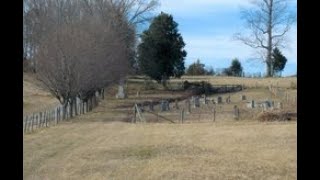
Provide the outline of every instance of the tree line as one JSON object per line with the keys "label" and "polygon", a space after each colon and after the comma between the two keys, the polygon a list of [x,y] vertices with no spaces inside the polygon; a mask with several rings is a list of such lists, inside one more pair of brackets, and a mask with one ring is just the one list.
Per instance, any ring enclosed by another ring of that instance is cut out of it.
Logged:
{"label": "tree line", "polygon": [[152,18],[151,13],[157,6],[157,1],[152,0],[148,1],[144,0],[24,0],[23,5],[23,49],[24,61],[31,62],[32,68],[38,79],[42,82],[43,86],[47,89],[56,97],[66,110],[69,104],[72,108],[77,97],[86,102],[94,96],[96,92],[103,92],[105,87],[117,82],[122,79],[131,72],[135,57],[135,47],[137,43],[137,27]]}

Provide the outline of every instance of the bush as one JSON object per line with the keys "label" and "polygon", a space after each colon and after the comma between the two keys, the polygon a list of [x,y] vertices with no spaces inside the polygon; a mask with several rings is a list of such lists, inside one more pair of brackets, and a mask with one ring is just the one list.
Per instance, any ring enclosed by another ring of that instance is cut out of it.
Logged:
{"label": "bush", "polygon": [[209,94],[212,90],[213,89],[211,84],[204,81],[198,82],[191,82],[191,83],[187,81],[184,81],[183,86],[184,90],[191,90],[196,94]]}

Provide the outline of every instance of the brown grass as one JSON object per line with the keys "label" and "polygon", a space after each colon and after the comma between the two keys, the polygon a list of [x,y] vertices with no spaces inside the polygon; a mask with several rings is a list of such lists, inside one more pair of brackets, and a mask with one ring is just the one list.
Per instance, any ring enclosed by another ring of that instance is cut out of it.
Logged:
{"label": "brown grass", "polygon": [[23,76],[23,113],[24,115],[29,114],[33,112],[42,111],[46,109],[48,109],[55,106],[60,103],[51,95],[51,94],[44,89],[39,86],[40,82],[37,81],[33,74],[28,73],[24,73]]}
{"label": "brown grass", "polygon": [[[202,179],[297,179],[297,173],[297,129],[297,121],[283,122],[259,122],[255,120],[242,119],[238,121],[230,120],[218,120],[214,123],[209,123],[210,120],[199,123],[173,124],[165,123],[132,124],[112,121],[120,121],[128,118],[131,111],[127,106],[134,103],[159,98],[174,98],[182,96],[179,92],[173,93],[163,90],[144,90],[143,84],[129,84],[129,98],[124,100],[115,99],[116,87],[110,88],[106,97],[94,111],[47,129],[40,129],[33,133],[23,135],[23,179]],[[223,105],[225,109],[232,109],[233,105],[243,106],[245,102],[240,102],[240,95],[245,94],[248,100],[254,99],[259,100],[270,99],[279,100],[263,87],[256,89],[247,89],[239,93],[220,94],[225,99],[230,94],[232,103],[228,105]],[[38,101],[50,104],[50,100],[43,98],[49,94],[33,85],[32,79],[24,79],[24,111],[28,109],[28,103],[35,107]],[[141,91],[141,98],[135,97],[137,89]],[[233,84],[232,78],[228,80],[221,78],[226,83]],[[296,90],[288,90],[292,95],[296,95]],[[208,79],[212,82],[217,83],[218,79]],[[251,84],[250,80],[243,80],[244,83]]]}
{"label": "brown grass", "polygon": [[23,160],[24,171],[23,175],[24,179],[296,179],[296,159],[297,155],[296,146],[296,123],[257,123],[249,121],[234,123],[219,123],[213,124],[209,123],[189,124],[138,124],[89,122],[83,123],[67,123],[24,136],[24,145]]}
{"label": "brown grass", "polygon": [[183,77],[179,80],[180,79],[172,80],[173,81],[179,81],[183,80],[194,81],[207,81],[212,84],[216,85],[235,84],[241,84],[251,88],[260,87],[268,87],[271,85],[284,88],[296,88],[297,84],[297,78],[295,77],[275,78],[253,78],[233,77],[226,77],[220,76],[216,77],[210,76],[181,76]]}

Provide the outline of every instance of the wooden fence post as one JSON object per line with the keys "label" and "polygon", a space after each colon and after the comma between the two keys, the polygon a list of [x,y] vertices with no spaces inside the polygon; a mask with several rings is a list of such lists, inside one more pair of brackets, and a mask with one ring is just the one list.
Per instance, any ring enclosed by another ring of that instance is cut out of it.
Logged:
{"label": "wooden fence post", "polygon": [[181,122],[183,125],[184,117],[184,108],[182,108],[181,115]]}
{"label": "wooden fence post", "polygon": [[216,107],[214,105],[213,110],[213,122],[217,121],[216,120]]}
{"label": "wooden fence post", "polygon": [[234,109],[234,119],[237,120],[239,119],[239,109],[235,104]]}
{"label": "wooden fence post", "polygon": [[55,108],[55,125],[57,125],[58,124],[58,120],[57,111],[58,108]]}
{"label": "wooden fence post", "polygon": [[136,108],[134,104],[133,111],[134,115],[133,119],[133,123],[136,123]]}
{"label": "wooden fence post", "polygon": [[45,125],[45,127],[47,127],[48,115],[49,114],[47,110],[46,112]]}
{"label": "wooden fence post", "polygon": [[27,123],[28,117],[27,115],[24,122],[24,132],[26,132],[26,129],[27,125],[26,127]]}
{"label": "wooden fence post", "polygon": [[33,123],[35,115],[33,113],[31,124],[31,131],[33,131]]}

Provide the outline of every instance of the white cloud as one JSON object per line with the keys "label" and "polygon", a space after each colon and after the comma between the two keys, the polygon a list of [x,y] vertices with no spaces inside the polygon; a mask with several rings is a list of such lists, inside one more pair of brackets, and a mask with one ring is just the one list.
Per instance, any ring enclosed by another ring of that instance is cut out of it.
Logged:
{"label": "white cloud", "polygon": [[[186,64],[192,63],[194,61],[199,58],[204,62],[209,62],[213,64],[224,64],[227,59],[232,59],[236,57],[240,59],[240,61],[245,61],[254,56],[255,50],[247,46],[240,42],[232,40],[232,35],[243,28],[241,19],[238,17],[239,7],[247,7],[250,5],[249,0],[167,0],[160,0],[161,5],[158,12],[163,11],[171,14],[178,20],[180,30],[186,44],[185,48],[187,51]],[[283,53],[288,59],[287,63],[296,64],[297,60],[297,27],[293,25],[291,30],[288,34],[290,48],[281,49]],[[256,65],[248,65],[252,68],[258,67],[258,63],[251,63]],[[291,1],[296,4],[296,0]],[[263,66],[259,66],[259,68],[263,68]]]}

